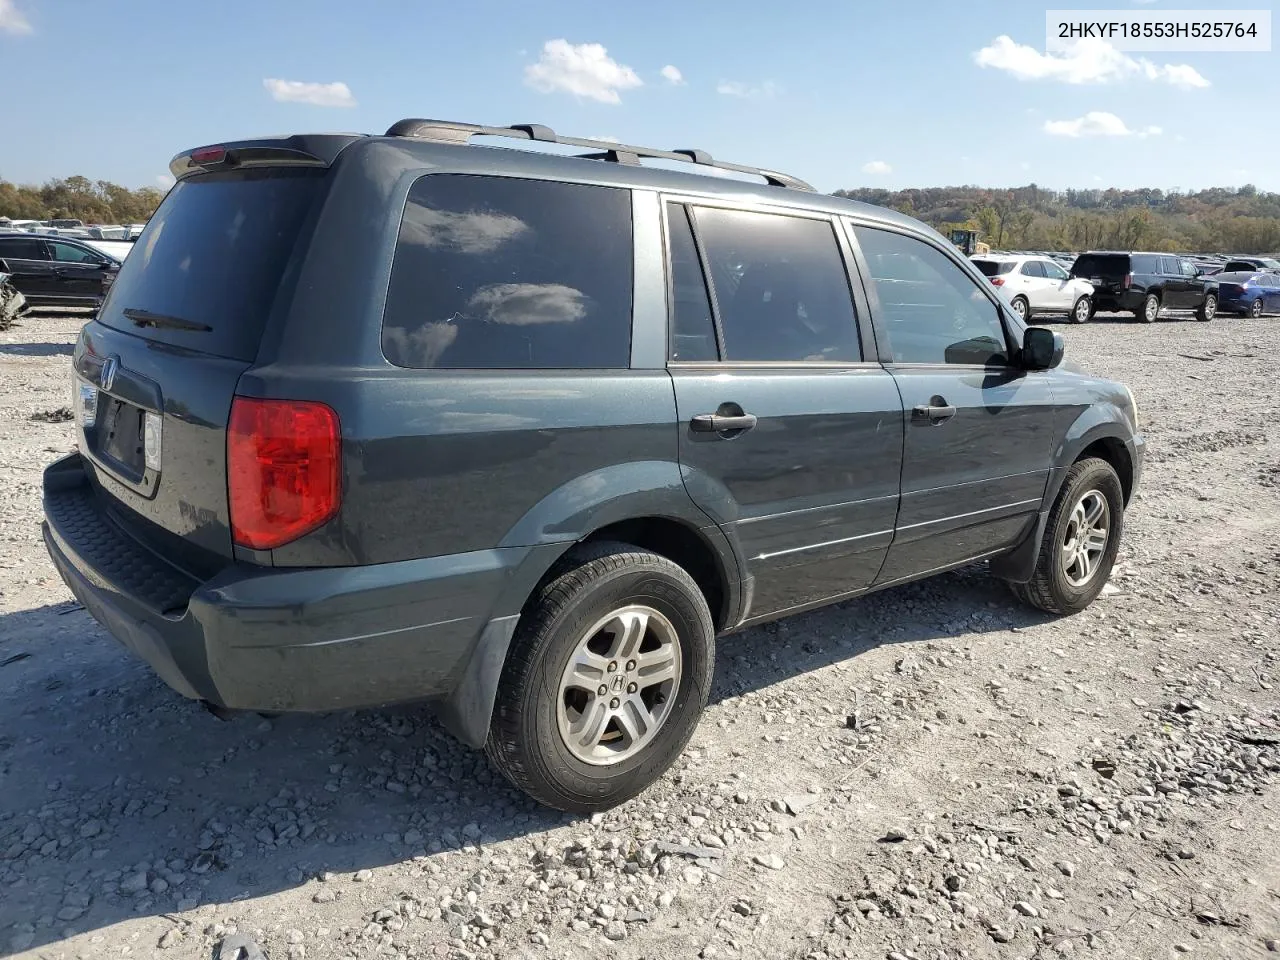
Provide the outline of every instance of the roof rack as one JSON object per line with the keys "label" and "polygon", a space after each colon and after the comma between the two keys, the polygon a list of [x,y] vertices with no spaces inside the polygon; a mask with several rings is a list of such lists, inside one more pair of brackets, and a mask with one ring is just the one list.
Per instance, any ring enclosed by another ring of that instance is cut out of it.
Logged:
{"label": "roof rack", "polygon": [[814,188],[801,179],[769,169],[716,161],[705,151],[697,149],[679,149],[670,151],[598,140],[559,136],[549,127],[538,124],[519,124],[506,127],[495,127],[439,120],[406,118],[397,122],[387,130],[386,137],[407,137],[454,144],[467,144],[473,136],[493,136],[567,145],[586,148],[594,152],[577,155],[581,158],[607,161],[638,166],[641,158],[682,161],[762,177],[769,185],[814,192]]}

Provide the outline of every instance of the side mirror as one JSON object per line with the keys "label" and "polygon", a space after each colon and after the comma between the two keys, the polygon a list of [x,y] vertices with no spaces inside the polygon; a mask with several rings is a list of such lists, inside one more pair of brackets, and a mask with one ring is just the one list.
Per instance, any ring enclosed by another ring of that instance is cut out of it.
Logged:
{"label": "side mirror", "polygon": [[1027,327],[1024,334],[1022,350],[1022,365],[1029,370],[1045,370],[1057,367],[1062,361],[1065,351],[1065,340],[1061,334],[1044,327]]}

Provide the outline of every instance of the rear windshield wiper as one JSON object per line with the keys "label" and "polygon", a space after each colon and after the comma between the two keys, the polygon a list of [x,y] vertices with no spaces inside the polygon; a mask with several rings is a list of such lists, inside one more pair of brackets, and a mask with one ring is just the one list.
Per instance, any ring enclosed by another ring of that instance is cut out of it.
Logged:
{"label": "rear windshield wiper", "polygon": [[146,327],[176,329],[194,332],[211,332],[213,328],[209,325],[191,321],[178,317],[150,312],[145,310],[132,308],[125,308],[122,312],[125,317],[131,320],[139,327]]}

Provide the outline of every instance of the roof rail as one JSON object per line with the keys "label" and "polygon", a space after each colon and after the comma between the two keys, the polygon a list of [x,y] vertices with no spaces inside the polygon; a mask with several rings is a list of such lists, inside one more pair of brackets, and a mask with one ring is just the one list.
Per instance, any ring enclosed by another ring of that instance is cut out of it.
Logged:
{"label": "roof rail", "polygon": [[582,147],[594,152],[578,155],[585,159],[601,160],[637,166],[642,158],[674,160],[762,177],[769,185],[814,192],[814,188],[801,179],[769,169],[716,161],[705,151],[697,149],[679,149],[670,151],[598,140],[559,136],[549,127],[538,124],[519,124],[506,127],[495,127],[439,120],[406,118],[397,122],[387,130],[386,136],[414,138],[454,144],[467,144],[473,136],[495,136]]}

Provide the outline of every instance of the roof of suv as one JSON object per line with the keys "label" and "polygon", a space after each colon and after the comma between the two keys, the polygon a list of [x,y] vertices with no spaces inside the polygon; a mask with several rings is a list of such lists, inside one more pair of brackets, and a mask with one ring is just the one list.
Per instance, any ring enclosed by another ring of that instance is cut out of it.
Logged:
{"label": "roof of suv", "polygon": [[[222,168],[228,158],[239,165],[287,163],[292,165],[329,166],[349,147],[390,147],[407,154],[425,167],[438,165],[475,167],[478,172],[560,179],[784,204],[839,214],[853,214],[918,230],[922,222],[892,209],[820,193],[796,177],[766,169],[718,161],[702,150],[663,150],[611,142],[559,136],[545,126],[531,124],[512,127],[492,127],[432,120],[401,120],[381,136],[357,134],[308,134],[237,141],[184,151],[173,158],[169,168],[177,179]],[[526,149],[470,143],[471,136],[506,137],[527,142],[586,147],[590,153],[565,155]],[[642,166],[640,158],[687,162],[694,168],[690,172]],[[734,179],[723,173],[757,175],[767,182],[758,184]]]}

